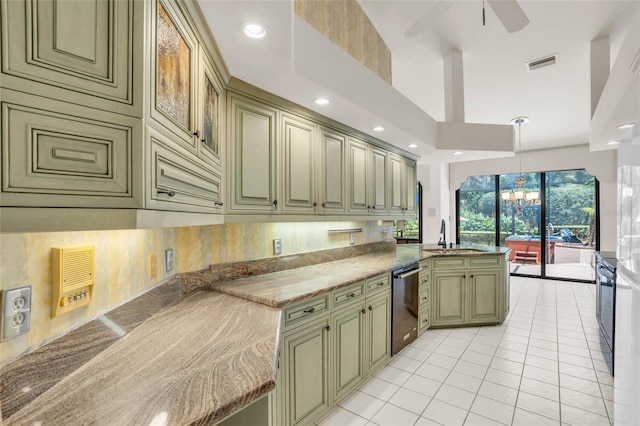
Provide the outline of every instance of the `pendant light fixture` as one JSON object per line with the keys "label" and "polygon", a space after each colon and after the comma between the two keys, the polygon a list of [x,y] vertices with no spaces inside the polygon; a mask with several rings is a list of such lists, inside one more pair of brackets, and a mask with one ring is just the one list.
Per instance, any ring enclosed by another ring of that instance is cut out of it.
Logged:
{"label": "pendant light fixture", "polygon": [[533,205],[538,203],[539,192],[534,190],[527,192],[526,187],[526,179],[522,173],[522,169],[521,126],[528,123],[530,121],[528,117],[521,116],[523,117],[517,117],[511,120],[509,124],[518,125],[518,144],[519,166],[519,175],[515,180],[514,189],[502,191],[501,197],[505,205],[516,207],[518,213],[521,213],[523,207],[527,205]]}

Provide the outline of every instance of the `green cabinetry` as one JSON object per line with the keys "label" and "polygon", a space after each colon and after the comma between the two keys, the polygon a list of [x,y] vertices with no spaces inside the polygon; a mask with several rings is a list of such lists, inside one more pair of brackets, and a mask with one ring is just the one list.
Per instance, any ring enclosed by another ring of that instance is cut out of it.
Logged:
{"label": "green cabinetry", "polygon": [[431,311],[431,325],[435,327],[441,327],[461,325],[494,324],[504,320],[508,311],[508,277],[505,272],[505,258],[502,254],[494,256],[460,257],[442,257],[433,259]]}
{"label": "green cabinetry", "polygon": [[273,423],[280,425],[307,425],[316,422],[331,409],[351,394],[367,378],[374,374],[387,363],[390,357],[391,309],[391,299],[388,273],[335,290],[330,293],[297,302],[284,308],[277,381],[274,404]]}

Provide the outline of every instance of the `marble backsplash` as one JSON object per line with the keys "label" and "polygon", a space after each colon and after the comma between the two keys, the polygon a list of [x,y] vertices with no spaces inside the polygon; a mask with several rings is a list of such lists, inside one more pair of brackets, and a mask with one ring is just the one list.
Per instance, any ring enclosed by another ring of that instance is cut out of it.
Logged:
{"label": "marble backsplash", "polygon": [[[4,290],[25,285],[32,285],[32,318],[30,332],[0,343],[0,365],[24,354],[83,324],[144,292],[177,274],[192,273],[188,283],[207,282],[218,279],[228,279],[236,274],[251,274],[307,265],[311,262],[336,260],[335,256],[349,256],[355,250],[370,250],[368,243],[378,242],[392,235],[392,226],[379,225],[377,221],[345,221],[341,222],[230,224],[196,227],[137,230],[11,234],[0,234],[0,289]],[[51,247],[80,245],[95,244],[95,284],[94,299],[90,305],[51,319]],[[163,252],[168,248],[175,248],[175,270],[165,273]],[[328,230],[362,228],[362,233],[355,233],[356,245],[350,247],[349,234],[329,234]],[[282,238],[282,256],[272,257],[272,243],[273,238]],[[157,261],[157,276],[149,277],[149,254],[155,254]],[[198,288],[198,284],[187,284],[178,276],[183,291]],[[332,255],[324,251],[336,251]]]}

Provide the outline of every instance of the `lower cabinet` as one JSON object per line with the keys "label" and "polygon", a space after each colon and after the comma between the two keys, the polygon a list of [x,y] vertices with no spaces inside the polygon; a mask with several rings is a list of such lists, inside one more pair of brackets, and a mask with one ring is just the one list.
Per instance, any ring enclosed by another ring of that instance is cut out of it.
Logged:
{"label": "lower cabinet", "polygon": [[390,357],[391,353],[391,295],[389,291],[383,293],[367,299],[366,302],[367,307],[365,332],[366,344],[366,350],[365,367],[367,376],[374,374],[377,370],[385,364]]}
{"label": "lower cabinet", "polygon": [[[293,328],[286,325],[281,341],[274,409],[272,423],[279,425],[308,425],[318,421],[331,409],[347,397],[370,376],[385,365],[391,355],[391,294],[389,288],[365,299],[361,298],[348,304],[341,304],[329,314],[324,313]],[[295,305],[311,316],[323,311],[314,308],[317,300],[326,299],[326,294]],[[336,300],[340,300],[338,293],[342,290],[336,290]]]}
{"label": "lower cabinet", "polygon": [[362,383],[365,377],[364,357],[365,345],[365,320],[366,312],[364,300],[331,315],[331,340],[332,344],[331,357],[331,369],[332,373],[331,396],[334,405],[340,402]]}
{"label": "lower cabinet", "polygon": [[329,397],[329,333],[330,327],[328,315],[307,325],[296,329],[283,335],[282,349],[283,353],[283,363],[280,367],[279,374],[283,374],[283,387],[284,425],[311,424],[329,410],[330,406]]}
{"label": "lower cabinet", "polygon": [[437,327],[473,324],[485,324],[496,323],[504,320],[506,314],[503,275],[504,271],[500,269],[491,269],[464,269],[436,271],[433,272],[431,313],[432,311],[432,326]]}

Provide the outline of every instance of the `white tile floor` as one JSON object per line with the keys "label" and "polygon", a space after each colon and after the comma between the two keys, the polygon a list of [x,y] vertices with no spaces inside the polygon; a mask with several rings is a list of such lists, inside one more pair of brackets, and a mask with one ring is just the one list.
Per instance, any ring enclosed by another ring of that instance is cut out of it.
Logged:
{"label": "white tile floor", "polygon": [[388,365],[321,421],[319,425],[377,425],[384,426],[427,425],[611,425],[613,413],[613,379],[608,369],[610,354],[601,348],[599,331],[595,316],[595,285],[511,277],[511,312],[504,324],[495,326],[430,330],[390,361]]}

